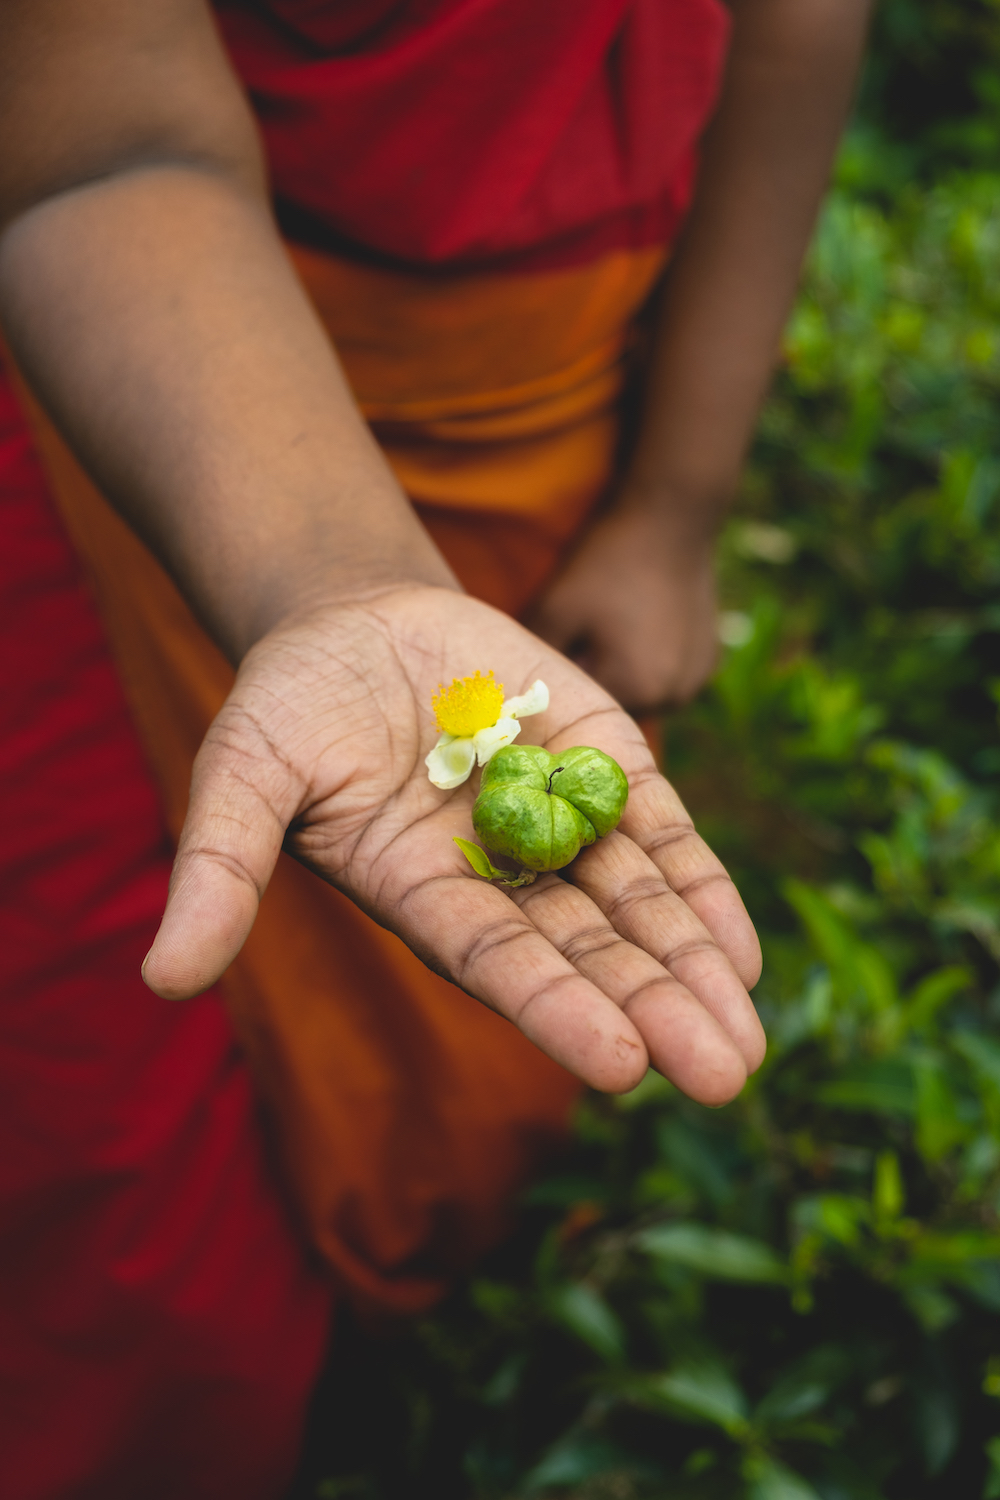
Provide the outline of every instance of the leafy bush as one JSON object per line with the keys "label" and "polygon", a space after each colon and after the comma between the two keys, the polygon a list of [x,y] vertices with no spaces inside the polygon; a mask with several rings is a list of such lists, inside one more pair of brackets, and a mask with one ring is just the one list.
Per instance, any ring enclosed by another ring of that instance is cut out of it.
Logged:
{"label": "leafy bush", "polygon": [[998,9],[983,2],[886,4],[859,120],[845,147],[735,518],[723,543],[726,656],[709,692],[669,726],[669,768],[704,832],[735,874],[764,940],[766,972],[756,995],[771,1040],[767,1063],[739,1100],[720,1112],[693,1106],[653,1074],[628,1098],[584,1103],[570,1160],[529,1194],[519,1236],[435,1316],[383,1350],[356,1339],[348,1387],[321,1394],[318,1425],[329,1424],[340,1446],[319,1495],[370,1497],[572,1497],[576,1500],[909,1500],[1000,1497],[1000,742],[996,733],[1000,680],[1000,178],[1000,74],[992,67]]}

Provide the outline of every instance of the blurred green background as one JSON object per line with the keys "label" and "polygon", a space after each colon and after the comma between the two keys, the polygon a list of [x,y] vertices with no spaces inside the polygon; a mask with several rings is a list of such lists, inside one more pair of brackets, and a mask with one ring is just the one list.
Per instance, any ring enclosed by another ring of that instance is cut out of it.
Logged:
{"label": "blurred green background", "polygon": [[334,1500],[545,1500],[989,1500],[1000,1495],[1000,648],[1000,6],[997,0],[882,0],[855,120],[846,141],[737,510],[721,551],[726,656],[709,691],[668,725],[669,770],[702,830],[733,872],[764,940],[765,976],[755,994],[771,1039],[768,1061],[738,1102],[719,1112],[692,1105],[653,1074],[626,1099],[591,1098],[580,1110],[572,1155],[528,1195],[519,1234],[434,1316],[381,1345],[340,1329],[337,1368],[318,1391],[309,1454],[297,1494]]}

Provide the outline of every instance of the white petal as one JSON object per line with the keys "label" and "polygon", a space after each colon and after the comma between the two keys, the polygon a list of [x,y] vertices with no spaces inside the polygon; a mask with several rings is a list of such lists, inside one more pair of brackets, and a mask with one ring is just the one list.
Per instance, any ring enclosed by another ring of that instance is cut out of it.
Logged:
{"label": "white petal", "polygon": [[542,680],[536,680],[525,693],[506,700],[503,705],[503,715],[515,718],[521,718],[545,711],[549,705],[549,690]]}
{"label": "white petal", "polygon": [[520,726],[516,719],[506,716],[500,718],[495,726],[478,731],[472,740],[480,766],[485,765],[498,750],[516,739],[520,731]]}
{"label": "white petal", "polygon": [[476,760],[476,754],[472,738],[458,738],[443,733],[425,759],[430,781],[439,789],[450,790],[465,782],[471,773]]}

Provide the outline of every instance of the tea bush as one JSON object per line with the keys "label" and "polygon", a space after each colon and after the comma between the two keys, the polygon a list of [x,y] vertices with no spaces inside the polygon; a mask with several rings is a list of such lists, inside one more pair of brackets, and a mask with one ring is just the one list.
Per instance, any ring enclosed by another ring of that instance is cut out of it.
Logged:
{"label": "tea bush", "polygon": [[738,1101],[720,1112],[694,1106],[654,1074],[623,1100],[591,1098],[580,1108],[573,1154],[527,1197],[519,1235],[433,1317],[383,1349],[355,1337],[349,1387],[320,1392],[316,1423],[342,1435],[318,1494],[330,1497],[569,1497],[579,1500],[989,1500],[1000,1495],[1000,607],[1000,6],[900,0],[883,6],[859,114],[843,152],[722,559],[726,655],[708,692],[668,726],[669,773],[737,880],[763,938],[766,970],[755,996],[771,1039],[767,1062]]}

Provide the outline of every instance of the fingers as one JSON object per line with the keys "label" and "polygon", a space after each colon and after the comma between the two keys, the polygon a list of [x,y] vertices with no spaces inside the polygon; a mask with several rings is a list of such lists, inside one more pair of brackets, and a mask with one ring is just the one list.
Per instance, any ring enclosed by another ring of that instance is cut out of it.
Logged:
{"label": "fingers", "polygon": [[754,1071],[763,1059],[766,1046],[763,1030],[747,991],[725,954],[686,902],[669,887],[656,867],[630,839],[615,831],[585,853],[567,870],[570,880],[591,899],[622,937],[651,955],[697,998],[735,1043],[749,1071]]}
{"label": "fingers", "polygon": [[535,885],[513,893],[515,901],[559,952],[621,1008],[643,1037],[652,1065],[686,1094],[709,1107],[725,1104],[739,1092],[746,1080],[746,1066],[738,1047],[719,1023],[691,993],[650,954],[624,940],[582,890],[549,875]]}
{"label": "fingers", "polygon": [[732,965],[746,989],[753,988],[760,976],[762,962],[758,937],[736,889],[720,861],[697,834],[684,807],[670,785],[660,775],[652,773],[630,777],[629,799],[619,829],[651,859],[673,892],[696,914]]}
{"label": "fingers", "polygon": [[636,1086],[648,1069],[648,1054],[642,1037],[630,1018],[594,983],[562,956],[506,894],[463,873],[426,880],[404,891],[394,902],[400,936],[431,966],[514,1023],[535,1045],[588,1085],[605,1092],[625,1092]]}
{"label": "fingers", "polygon": [[717,655],[717,607],[710,527],[702,537],[693,538],[686,526],[672,526],[668,517],[633,507],[602,516],[542,596],[527,622],[541,637],[570,656],[633,713],[651,712],[689,700],[709,676]]}
{"label": "fingers", "polygon": [[185,999],[197,994],[216,981],[238,953],[248,935],[279,853],[285,828],[295,810],[299,793],[291,774],[245,726],[235,732],[231,721],[216,720],[196,759],[193,772],[191,800],[171,878],[168,900],[162,923],[142,969],[146,984],[162,998]]}

